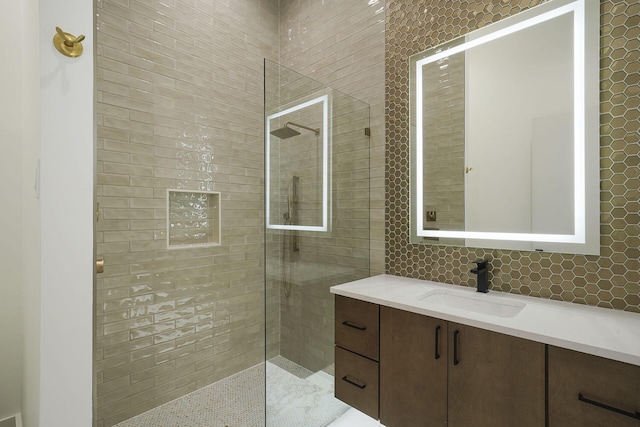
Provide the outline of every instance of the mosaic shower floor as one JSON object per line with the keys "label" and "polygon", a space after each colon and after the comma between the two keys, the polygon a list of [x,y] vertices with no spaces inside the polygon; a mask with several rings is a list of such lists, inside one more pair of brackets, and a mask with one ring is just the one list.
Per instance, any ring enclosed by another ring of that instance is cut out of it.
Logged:
{"label": "mosaic shower floor", "polygon": [[[371,420],[351,409],[345,404],[333,397],[333,376],[323,371],[314,373],[282,357],[277,357],[264,364],[260,364],[144,413],[116,425],[115,427],[263,427],[265,417],[264,410],[264,378],[266,366],[268,380],[267,393],[268,418],[267,427],[291,427],[356,426],[381,425],[377,423],[369,424]],[[339,419],[344,413],[344,421]]]}

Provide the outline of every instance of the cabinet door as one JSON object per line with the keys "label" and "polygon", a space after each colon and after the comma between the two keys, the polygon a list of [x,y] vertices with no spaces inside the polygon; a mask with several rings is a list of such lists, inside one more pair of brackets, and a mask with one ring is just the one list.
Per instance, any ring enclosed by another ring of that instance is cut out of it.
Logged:
{"label": "cabinet door", "polygon": [[388,427],[396,427],[441,426],[446,425],[447,409],[447,338],[447,322],[437,319],[387,307],[380,307],[380,422]]}
{"label": "cabinet door", "polygon": [[[549,404],[549,427],[598,427],[602,426],[631,427],[640,427],[640,367],[560,348],[549,346],[548,360]],[[615,411],[617,408],[627,415]]]}
{"label": "cabinet door", "polygon": [[517,426],[545,426],[545,348],[544,344],[453,323],[449,323],[448,418],[448,426],[454,427]]}

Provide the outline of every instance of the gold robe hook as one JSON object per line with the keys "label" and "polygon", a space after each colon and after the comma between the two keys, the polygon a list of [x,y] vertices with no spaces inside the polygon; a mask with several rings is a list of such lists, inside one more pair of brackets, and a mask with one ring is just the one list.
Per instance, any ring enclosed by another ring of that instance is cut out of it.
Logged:
{"label": "gold robe hook", "polygon": [[83,50],[82,42],[85,38],[84,34],[76,37],[69,33],[63,32],[61,28],[56,27],[56,33],[53,38],[53,43],[57,50],[64,55],[70,57],[78,57],[82,54]]}

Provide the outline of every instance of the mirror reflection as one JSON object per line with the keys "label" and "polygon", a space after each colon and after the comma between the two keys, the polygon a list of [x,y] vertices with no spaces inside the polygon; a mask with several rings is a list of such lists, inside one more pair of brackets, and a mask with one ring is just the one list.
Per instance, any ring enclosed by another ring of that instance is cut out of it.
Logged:
{"label": "mirror reflection", "polygon": [[330,202],[329,197],[329,164],[328,160],[329,150],[329,95],[324,95],[301,101],[281,111],[266,116],[266,184],[267,228],[309,231],[328,231]]}

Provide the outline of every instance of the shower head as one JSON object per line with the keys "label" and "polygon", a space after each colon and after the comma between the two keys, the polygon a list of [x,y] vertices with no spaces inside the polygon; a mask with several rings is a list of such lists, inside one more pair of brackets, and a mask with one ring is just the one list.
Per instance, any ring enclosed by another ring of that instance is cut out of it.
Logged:
{"label": "shower head", "polygon": [[318,128],[313,128],[302,125],[292,122],[286,122],[284,127],[275,130],[270,132],[271,135],[275,136],[280,139],[286,139],[292,137],[297,136],[302,133],[290,127],[292,126],[308,130],[315,133],[317,136],[321,130]]}
{"label": "shower head", "polygon": [[287,126],[289,124],[288,123],[283,127],[270,132],[271,134],[272,135],[280,139],[285,139],[296,136],[300,135],[301,133]]}

